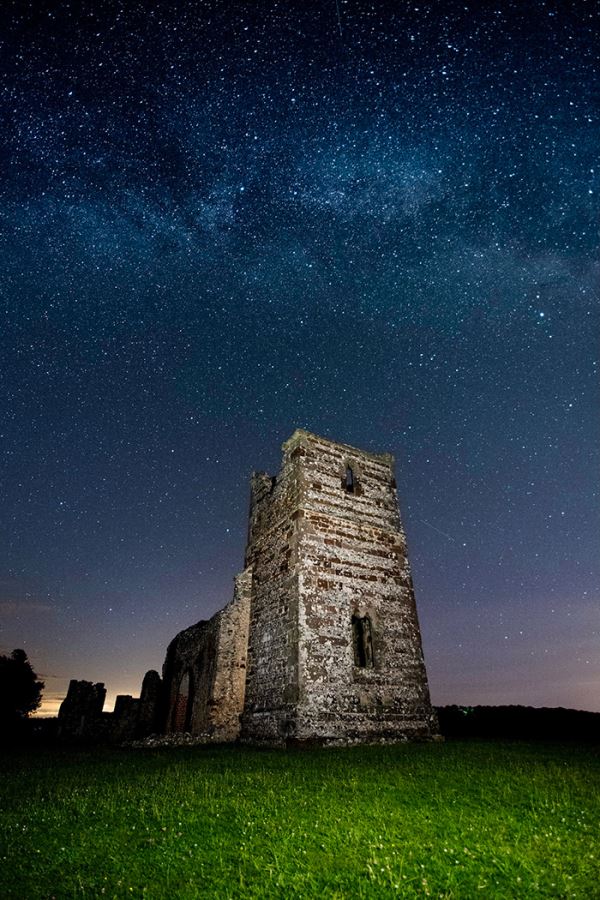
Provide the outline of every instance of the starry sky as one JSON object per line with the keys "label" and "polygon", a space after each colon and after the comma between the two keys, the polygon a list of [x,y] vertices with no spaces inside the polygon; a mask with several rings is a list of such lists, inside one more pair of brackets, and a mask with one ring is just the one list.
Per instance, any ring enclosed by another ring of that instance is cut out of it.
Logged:
{"label": "starry sky", "polygon": [[4,4],[1,46],[0,327],[0,653],[23,647],[46,682],[45,714],[55,712],[71,678],[105,681],[109,693],[138,693],[144,671],[162,666],[166,644],[177,631],[215,612],[232,597],[232,576],[242,568],[251,470],[278,471],[281,444],[297,426],[368,450],[394,452],[433,703],[519,703],[600,710],[598,442],[598,147],[598,3],[589,2],[364,2],[352,0],[156,3],[38,1]]}

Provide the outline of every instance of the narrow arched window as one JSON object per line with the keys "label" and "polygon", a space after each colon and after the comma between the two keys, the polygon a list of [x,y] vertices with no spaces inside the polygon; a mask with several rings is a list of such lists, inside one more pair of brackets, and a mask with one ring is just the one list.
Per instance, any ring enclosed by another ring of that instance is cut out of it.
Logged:
{"label": "narrow arched window", "polygon": [[355,482],[353,469],[349,466],[347,466],[345,475],[344,484],[345,491],[349,493],[354,493]]}
{"label": "narrow arched window", "polygon": [[372,668],[374,664],[371,621],[368,616],[362,617],[352,616],[352,636],[354,659],[355,666],[362,668]]}

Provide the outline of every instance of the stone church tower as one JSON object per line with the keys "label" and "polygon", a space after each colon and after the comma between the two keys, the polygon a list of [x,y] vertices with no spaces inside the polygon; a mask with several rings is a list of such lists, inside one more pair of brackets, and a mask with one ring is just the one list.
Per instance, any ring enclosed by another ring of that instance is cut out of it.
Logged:
{"label": "stone church tower", "polygon": [[305,742],[342,743],[392,741],[434,737],[438,727],[431,707],[405,539],[399,518],[392,456],[369,453],[298,429],[284,445],[283,466],[278,476],[253,475],[246,567],[252,574],[248,652],[241,739],[250,742]]}
{"label": "stone church tower", "polygon": [[280,744],[306,743],[343,744],[428,739],[437,734],[437,723],[430,701],[405,540],[398,513],[392,456],[373,454],[298,429],[283,446],[283,462],[279,475],[253,474],[245,570],[236,579],[233,600],[214,616],[179,633],[169,645],[163,671],[161,699],[153,713],[163,732],[189,732],[204,741]]}

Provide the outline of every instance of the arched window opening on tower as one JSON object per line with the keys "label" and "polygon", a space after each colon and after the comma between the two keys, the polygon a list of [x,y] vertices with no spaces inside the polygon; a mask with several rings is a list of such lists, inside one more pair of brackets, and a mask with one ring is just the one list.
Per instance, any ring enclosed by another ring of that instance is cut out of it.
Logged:
{"label": "arched window opening on tower", "polygon": [[345,475],[344,484],[345,491],[349,493],[354,493],[355,485],[355,481],[353,469],[349,466],[347,466]]}
{"label": "arched window opening on tower", "polygon": [[361,668],[373,668],[374,662],[371,621],[368,616],[360,617],[356,615],[352,617],[352,630],[354,661],[355,666]]}

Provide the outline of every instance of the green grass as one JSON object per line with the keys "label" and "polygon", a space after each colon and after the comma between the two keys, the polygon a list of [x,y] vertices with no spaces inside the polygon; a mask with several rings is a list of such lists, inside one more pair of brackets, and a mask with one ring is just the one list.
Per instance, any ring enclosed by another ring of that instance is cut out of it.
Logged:
{"label": "green grass", "polygon": [[347,898],[376,897],[600,897],[600,760],[596,747],[565,745],[467,742],[310,751],[263,751],[234,748],[28,752],[3,758],[0,779],[0,896],[29,900],[46,897],[147,897],[151,898],[308,897]]}

